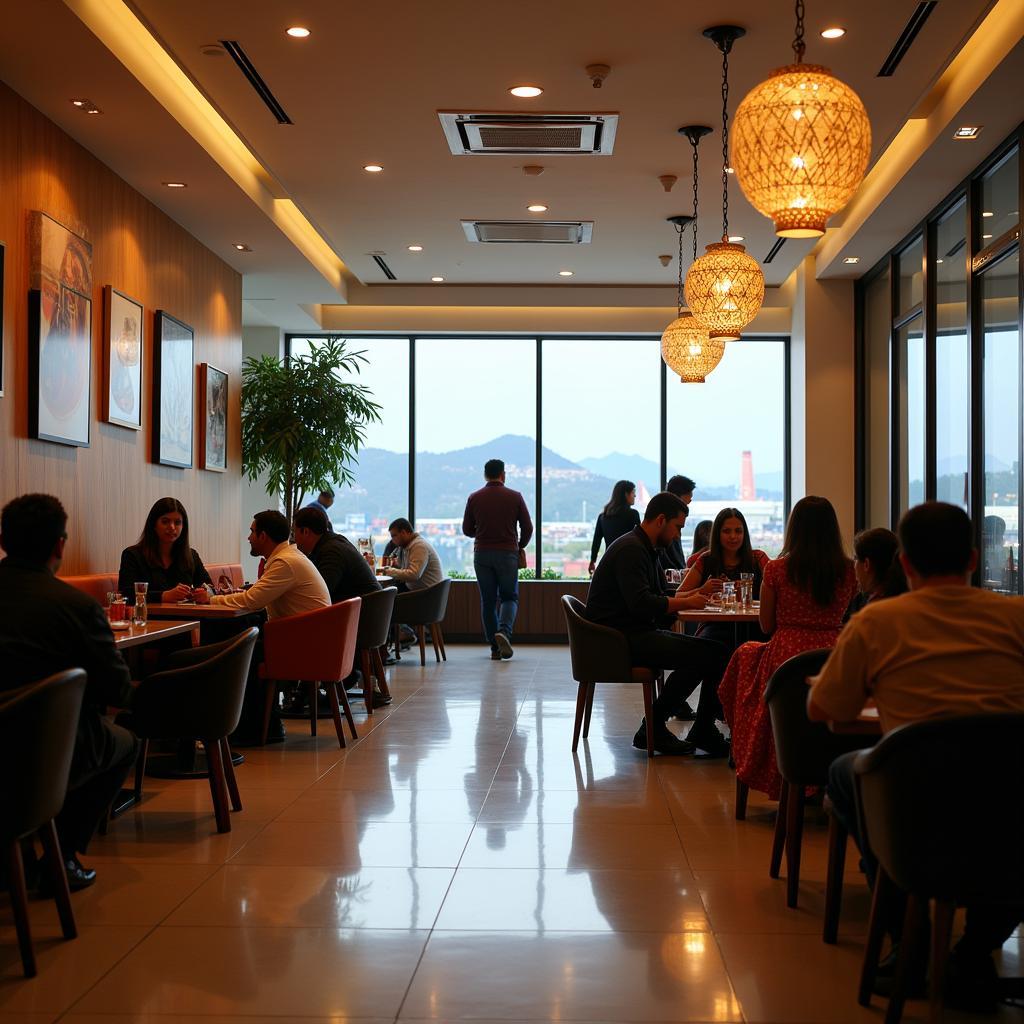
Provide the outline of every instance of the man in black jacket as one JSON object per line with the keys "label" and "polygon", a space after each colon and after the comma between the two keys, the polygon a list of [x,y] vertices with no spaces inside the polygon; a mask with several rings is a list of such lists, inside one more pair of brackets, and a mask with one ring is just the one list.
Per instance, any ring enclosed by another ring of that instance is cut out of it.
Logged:
{"label": "man in black jacket", "polygon": [[331,602],[335,603],[381,589],[373,570],[364,557],[347,538],[331,531],[326,515],[319,507],[307,506],[294,513],[294,533],[296,545],[312,562],[323,578],[329,590]]}
{"label": "man in black jacket", "polygon": [[[655,669],[674,669],[653,707],[655,722],[655,749],[664,754],[687,754],[699,749],[709,756],[726,756],[729,746],[715,726],[718,684],[728,660],[728,650],[718,642],[677,634],[668,629],[677,611],[704,606],[705,596],[697,593],[687,598],[663,595],[658,551],[677,539],[687,514],[683,501],[671,493],[663,492],[650,499],[642,524],[613,543],[599,564],[591,581],[585,615],[592,622],[618,629],[626,635],[634,666]],[[686,741],[679,740],[664,724],[699,682],[702,686],[696,718]],[[642,722],[632,742],[638,747],[646,747],[646,722]]]}
{"label": "man in black jacket", "polygon": [[93,883],[96,872],[82,867],[77,854],[84,853],[98,824],[135,762],[139,743],[133,735],[104,717],[107,706],[126,707],[130,701],[131,681],[129,670],[115,645],[105,612],[92,597],[56,578],[66,542],[67,515],[56,497],[31,493],[9,502],[0,515],[0,544],[8,555],[0,564],[0,663],[3,667],[0,690],[14,689],[70,668],[81,667],[87,672],[87,683],[77,731],[66,798],[56,822],[70,888],[76,890]]}

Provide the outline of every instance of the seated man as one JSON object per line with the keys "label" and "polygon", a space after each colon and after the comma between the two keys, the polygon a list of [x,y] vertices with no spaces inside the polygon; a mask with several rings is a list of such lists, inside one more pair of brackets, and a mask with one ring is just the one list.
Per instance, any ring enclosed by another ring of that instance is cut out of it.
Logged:
{"label": "seated man", "polygon": [[441,582],[444,578],[440,560],[434,548],[418,533],[414,531],[408,519],[398,518],[389,525],[389,532],[400,562],[397,567],[384,567],[379,571],[395,580],[400,591],[413,591],[425,589]]}
{"label": "seated man", "polygon": [[[289,525],[286,517],[274,509],[257,513],[253,518],[248,539],[252,556],[266,559],[262,575],[249,589],[235,594],[211,595],[201,589],[194,593],[197,602],[244,609],[249,612],[265,610],[269,619],[283,617],[327,607],[331,602],[327,585],[311,561],[300,551],[288,543]],[[239,726],[231,738],[232,743],[243,746],[258,743],[262,731],[265,686],[258,676],[258,665],[263,658],[260,643],[254,653]],[[275,703],[268,735],[268,742],[282,742],[286,732]]]}
{"label": "seated man", "polygon": [[[979,556],[972,544],[972,524],[964,511],[952,505],[932,501],[909,510],[899,523],[900,559],[911,591],[864,607],[847,624],[821,673],[809,681],[808,714],[812,720],[853,720],[871,696],[878,706],[883,733],[923,719],[991,712],[1024,712],[1024,598],[1004,596],[969,586]],[[952,1004],[975,1010],[995,1008],[995,968],[990,954],[1008,938],[1024,914],[1024,908],[971,907],[964,935],[952,953],[947,981],[947,999]],[[856,815],[853,764],[856,752],[839,757],[831,766],[828,789],[835,811],[860,849],[870,882],[878,866],[861,841]],[[895,958],[891,955],[880,974],[879,990],[890,986]],[[891,931],[897,938],[900,922],[894,919]],[[923,964],[917,965],[918,984],[923,976]]]}
{"label": "seated man", "polygon": [[[727,756],[728,744],[715,725],[715,713],[718,706],[716,689],[729,657],[726,647],[714,641],[690,637],[668,630],[675,613],[686,608],[704,607],[705,597],[701,593],[682,597],[663,595],[658,550],[677,541],[686,519],[686,504],[674,494],[662,491],[649,501],[642,524],[615,541],[606,551],[590,582],[585,616],[593,622],[620,630],[626,635],[634,666],[655,669],[674,669],[654,705],[656,751],[663,754],[691,754],[697,747],[709,756]],[[666,726],[667,719],[678,710],[698,683],[702,683],[696,718],[686,742],[679,739]],[[646,725],[643,721],[632,742],[637,747],[646,748]]]}
{"label": "seated man", "polygon": [[317,569],[327,586],[331,601],[335,603],[381,589],[372,568],[363,556],[346,537],[332,532],[325,514],[318,508],[307,506],[294,514],[295,545]]}
{"label": "seated man", "polygon": [[78,860],[135,762],[139,744],[134,735],[105,718],[106,706],[127,707],[132,687],[129,669],[116,648],[105,612],[93,598],[55,577],[65,549],[67,516],[59,500],[46,494],[30,494],[10,501],[0,516],[0,543],[8,555],[0,564],[0,691],[20,687],[66,669],[80,667],[87,671],[87,683],[77,730],[66,799],[55,822],[70,888],[76,891],[94,883],[96,871],[85,868]]}

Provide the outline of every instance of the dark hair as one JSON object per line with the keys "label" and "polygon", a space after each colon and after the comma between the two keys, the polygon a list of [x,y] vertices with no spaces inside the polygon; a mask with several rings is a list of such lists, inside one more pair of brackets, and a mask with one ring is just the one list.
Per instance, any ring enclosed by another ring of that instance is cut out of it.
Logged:
{"label": "dark hair", "polygon": [[835,509],[826,497],[808,496],[797,502],[792,511],[786,528],[783,553],[786,558],[786,570],[789,581],[799,589],[810,594],[819,606],[828,607],[834,600],[836,591],[849,569],[851,563],[845,552]]}
{"label": "dark hair", "polygon": [[276,510],[267,510],[256,513],[253,517],[255,531],[264,533],[277,543],[288,540],[290,532],[288,521],[282,513]]}
{"label": "dark hair", "polygon": [[296,530],[304,528],[318,535],[323,535],[330,531],[330,525],[327,517],[323,509],[313,506],[307,506],[295,511],[293,522]]}
{"label": "dark hair", "polygon": [[610,515],[614,515],[622,512],[629,508],[629,504],[626,499],[626,495],[630,492],[636,490],[636,484],[628,480],[619,480],[614,485],[610,499],[603,509],[603,514]]}
{"label": "dark hair", "polygon": [[0,542],[9,556],[41,564],[49,559],[57,542],[66,536],[67,514],[58,498],[46,494],[34,493],[15,498],[4,507],[0,516]]}
{"label": "dark hair", "polygon": [[400,517],[391,522],[388,527],[389,531],[414,532],[412,525],[408,519]]}
{"label": "dark hair", "polygon": [[324,488],[319,491],[318,498],[327,497],[333,499],[335,496],[335,492],[330,488]]}
{"label": "dark hair", "polygon": [[648,503],[644,516],[644,522],[649,522],[663,514],[667,520],[672,520],[682,514],[685,518],[688,513],[687,506],[678,496],[664,490],[653,496]]}
{"label": "dark hair", "polygon": [[684,475],[676,475],[672,476],[667,482],[664,490],[675,495],[692,494],[697,487],[696,483],[690,478]]}
{"label": "dark hair", "polygon": [[895,533],[885,528],[874,528],[859,532],[854,538],[853,543],[854,554],[858,561],[869,560],[882,597],[893,597],[905,592],[907,588],[906,579],[898,559],[899,541]]}
{"label": "dark hair", "polygon": [[694,531],[693,538],[693,552],[696,553],[709,547],[713,524],[711,520],[703,520],[697,524]]}
{"label": "dark hair", "polygon": [[704,558],[704,572],[707,577],[718,575],[724,570],[725,566],[721,542],[721,531],[726,521],[731,518],[739,519],[744,531],[743,542],[739,550],[739,571],[759,573],[759,566],[754,558],[749,531],[745,518],[739,509],[728,507],[722,509],[717,515],[712,526],[707,551]]}
{"label": "dark hair", "polygon": [[182,503],[174,497],[164,497],[156,501],[149,511],[138,545],[148,564],[155,567],[161,565],[159,541],[156,530],[157,522],[161,517],[170,513],[178,513],[182,519],[182,529],[180,535],[171,548],[170,556],[172,565],[190,576],[194,570],[194,562],[190,544],[188,515]]}
{"label": "dark hair", "polygon": [[973,549],[973,531],[970,519],[962,509],[951,504],[933,501],[916,506],[904,514],[898,525],[898,533],[901,549],[916,572],[925,577],[967,574]]}
{"label": "dark hair", "polygon": [[505,472],[505,465],[503,461],[499,459],[490,459],[485,463],[484,470],[485,478],[489,480],[496,480]]}

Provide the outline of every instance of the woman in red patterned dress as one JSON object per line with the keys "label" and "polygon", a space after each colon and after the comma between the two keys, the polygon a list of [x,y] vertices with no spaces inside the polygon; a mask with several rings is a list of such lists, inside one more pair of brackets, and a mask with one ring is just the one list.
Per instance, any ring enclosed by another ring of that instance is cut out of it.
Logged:
{"label": "woman in red patterned dress", "polygon": [[769,678],[782,663],[803,651],[835,646],[845,611],[857,587],[853,564],[845,553],[834,508],[826,498],[809,496],[799,500],[789,517],[782,556],[766,565],[761,590],[760,627],[771,638],[767,643],[749,642],[736,649],[719,686],[719,697],[732,734],[732,754],[739,780],[777,800],[782,783],[777,768],[768,709],[762,698]]}

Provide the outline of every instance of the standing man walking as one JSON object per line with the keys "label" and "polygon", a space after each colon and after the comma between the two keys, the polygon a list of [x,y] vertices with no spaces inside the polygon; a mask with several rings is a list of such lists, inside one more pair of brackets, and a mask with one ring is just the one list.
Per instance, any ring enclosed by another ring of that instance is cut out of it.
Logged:
{"label": "standing man walking", "polygon": [[525,549],[532,537],[533,525],[522,494],[505,486],[505,465],[500,459],[491,459],[484,466],[485,486],[471,494],[467,500],[462,529],[466,536],[474,538],[474,566],[481,596],[481,611],[485,636],[491,647],[491,660],[509,659],[513,654],[511,640],[518,607],[518,569],[525,566]]}

